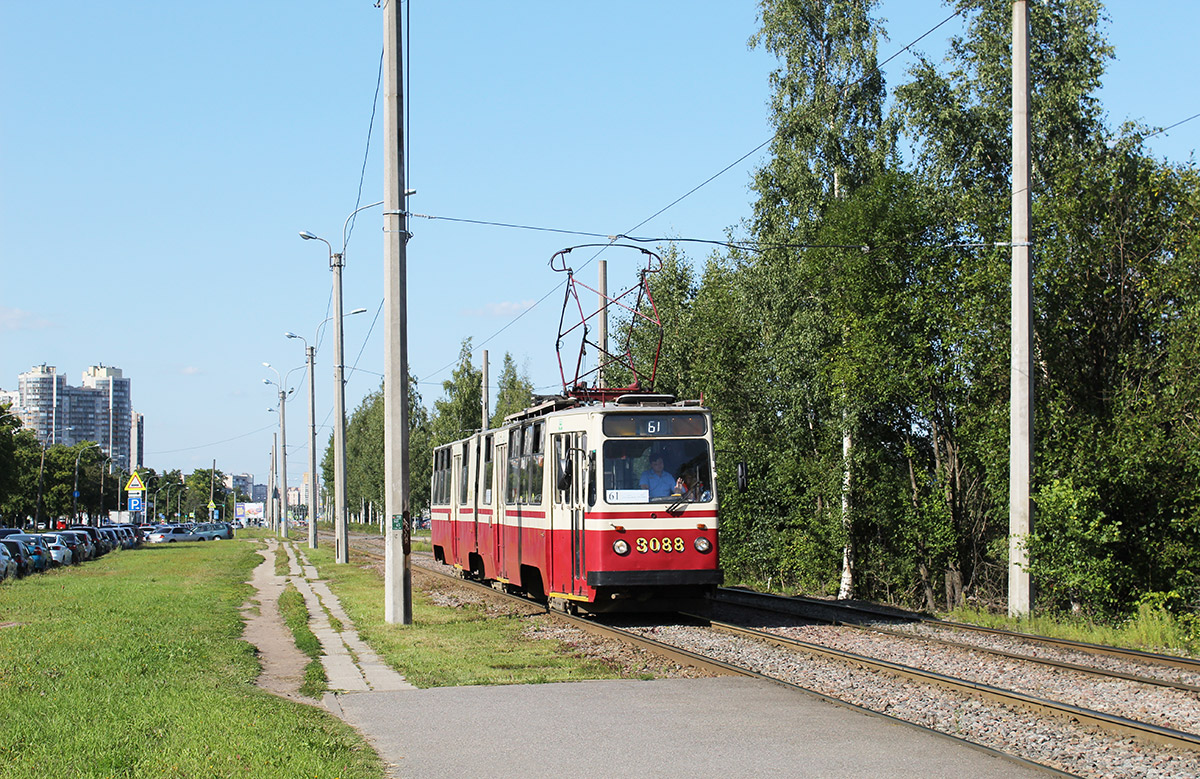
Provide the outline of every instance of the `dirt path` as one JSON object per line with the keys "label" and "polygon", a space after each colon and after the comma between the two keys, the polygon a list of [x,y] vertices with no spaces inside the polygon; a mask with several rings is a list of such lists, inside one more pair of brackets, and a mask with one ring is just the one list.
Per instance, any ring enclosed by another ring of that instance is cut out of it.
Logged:
{"label": "dirt path", "polygon": [[277,540],[268,538],[266,542],[266,549],[259,552],[266,557],[255,569],[250,582],[256,589],[256,596],[243,605],[242,613],[246,620],[243,638],[255,646],[263,669],[256,681],[258,686],[272,693],[297,701],[313,704],[318,702],[299,693],[308,657],[296,647],[293,638],[280,613],[278,601],[287,583],[287,578],[274,574]]}

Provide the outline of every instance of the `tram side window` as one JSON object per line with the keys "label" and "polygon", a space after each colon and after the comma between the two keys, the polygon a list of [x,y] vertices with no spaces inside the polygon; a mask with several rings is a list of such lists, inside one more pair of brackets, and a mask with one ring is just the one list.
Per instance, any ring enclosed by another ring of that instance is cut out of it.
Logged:
{"label": "tram side window", "polygon": [[506,479],[507,486],[505,499],[507,504],[516,504],[520,490],[521,452],[521,428],[513,428],[509,433],[508,459]]}
{"label": "tram side window", "polygon": [[470,467],[470,451],[469,442],[464,442],[461,446],[461,461],[459,487],[459,501],[460,505],[464,505],[468,504],[470,479],[469,477]]}
{"label": "tram side window", "polygon": [[450,451],[448,448],[443,450],[439,453],[440,457],[439,478],[440,476],[439,491],[439,502],[445,505],[450,503],[450,482],[449,461]]}
{"label": "tram side window", "polygon": [[554,477],[555,502],[561,504],[568,503],[573,486],[570,481],[571,465],[570,458],[569,435],[554,435],[553,455]]}
{"label": "tram side window", "polygon": [[444,456],[447,450],[441,449],[435,451],[434,456],[431,490],[431,499],[433,504],[442,505],[448,502],[444,493],[444,486],[446,481],[445,458]]}
{"label": "tram side window", "polygon": [[527,425],[525,432],[527,437],[526,444],[527,453],[524,457],[524,469],[525,487],[524,496],[525,502],[531,504],[538,504],[542,503],[544,475],[544,444],[543,440],[544,422]]}
{"label": "tram side window", "polygon": [[482,484],[483,502],[490,505],[492,501],[493,469],[493,435],[488,435],[484,440],[482,456],[483,461],[482,474]]}
{"label": "tram side window", "polygon": [[585,465],[587,480],[587,503],[589,507],[595,507],[597,499],[597,478],[596,451],[588,449],[588,437],[585,432],[578,438],[578,447],[582,450],[587,453],[587,459]]}

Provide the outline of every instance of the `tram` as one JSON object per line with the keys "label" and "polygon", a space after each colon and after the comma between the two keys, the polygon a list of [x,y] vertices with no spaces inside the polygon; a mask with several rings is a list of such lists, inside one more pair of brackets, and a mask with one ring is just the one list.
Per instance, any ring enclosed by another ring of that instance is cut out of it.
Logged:
{"label": "tram", "polygon": [[[485,430],[435,449],[431,479],[432,541],[436,559],[459,568],[463,575],[522,592],[562,610],[594,612],[702,608],[704,599],[724,578],[718,563],[718,510],[711,412],[699,402],[652,392],[662,341],[662,327],[647,278],[662,269],[662,258],[643,247],[606,244],[596,248],[634,250],[645,260],[636,284],[613,297],[581,284],[566,260],[574,246],[552,256],[550,267],[568,275],[557,341],[564,392],[505,418],[501,428]],[[612,352],[607,338],[592,339],[590,326],[610,308],[629,312],[621,352]],[[648,370],[640,370],[630,342],[655,343]],[[596,378],[616,374],[633,378],[625,387],[587,386],[593,373]],[[564,344],[578,338],[573,379],[568,380],[563,357]],[[589,314],[582,303],[591,294],[599,294],[604,303]],[[600,357],[592,370],[583,370],[586,354]],[[567,321],[570,311],[578,311],[578,321]]]}
{"label": "tram", "polygon": [[587,405],[574,398],[555,398],[507,418],[502,428],[484,431],[435,449],[432,478],[432,541],[436,558],[461,570],[467,576],[520,591],[566,611],[606,612],[685,607],[703,598],[724,579],[718,563],[718,507],[714,473],[711,413],[697,402],[650,394],[625,394],[604,405]]}

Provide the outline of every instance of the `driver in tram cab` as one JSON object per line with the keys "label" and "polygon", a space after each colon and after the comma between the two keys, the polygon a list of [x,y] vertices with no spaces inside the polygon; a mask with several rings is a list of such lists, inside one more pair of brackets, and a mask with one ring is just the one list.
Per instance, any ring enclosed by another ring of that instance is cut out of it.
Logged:
{"label": "driver in tram cab", "polygon": [[660,497],[669,497],[676,483],[675,477],[665,470],[662,452],[656,451],[651,453],[649,463],[650,467],[641,474],[639,487],[648,490],[650,499]]}

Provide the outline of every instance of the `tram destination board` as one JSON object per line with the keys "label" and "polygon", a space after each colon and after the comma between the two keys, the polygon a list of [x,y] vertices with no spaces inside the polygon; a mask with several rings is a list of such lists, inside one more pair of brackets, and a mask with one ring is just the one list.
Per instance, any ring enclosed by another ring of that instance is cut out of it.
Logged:
{"label": "tram destination board", "polygon": [[701,414],[611,414],[604,417],[603,430],[606,435],[616,437],[660,437],[703,436],[706,432],[706,417]]}

